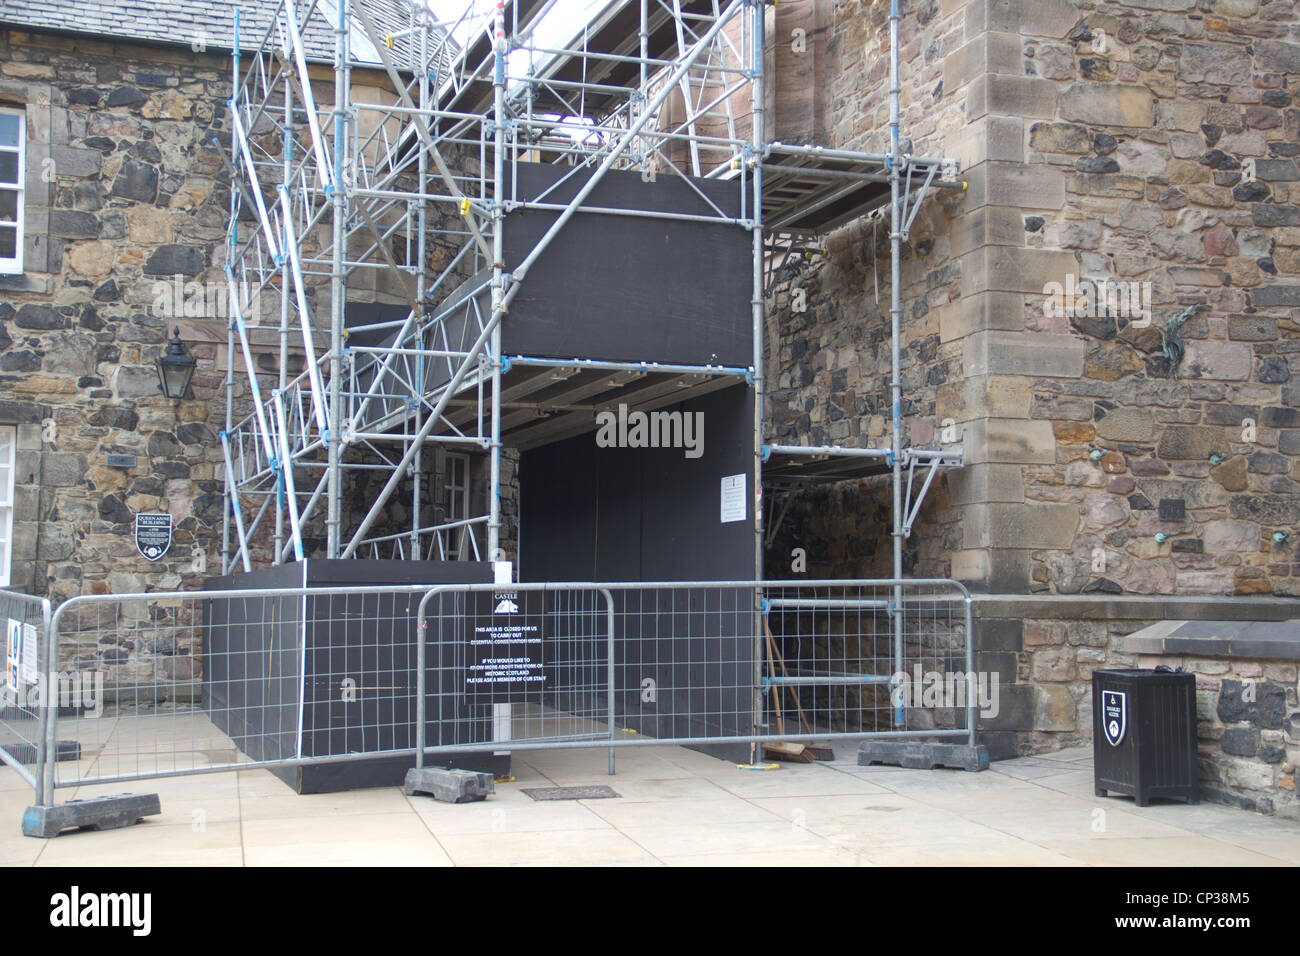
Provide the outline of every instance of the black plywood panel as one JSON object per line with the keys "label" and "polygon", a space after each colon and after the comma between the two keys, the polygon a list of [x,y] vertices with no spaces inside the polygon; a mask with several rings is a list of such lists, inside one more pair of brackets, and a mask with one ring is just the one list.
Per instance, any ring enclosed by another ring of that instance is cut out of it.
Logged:
{"label": "black plywood panel", "polygon": [[[752,364],[752,234],[737,226],[588,213],[575,214],[529,270],[501,327],[503,354],[554,358],[747,367]],[[682,177],[662,175],[649,184],[636,173],[609,171],[584,203],[591,206],[712,216],[717,213]],[[446,311],[437,343],[455,350],[469,350],[490,312],[489,271],[482,271],[457,287],[436,309]],[[519,165],[514,199],[564,203],[576,196],[592,171],[527,163]],[[507,269],[523,261],[558,217],[557,211],[515,210],[502,225]],[[407,306],[348,303],[348,326],[404,319]],[[697,179],[690,181],[728,216],[741,213],[740,186]],[[427,362],[424,383],[430,391],[452,377],[446,358]],[[380,345],[392,342],[396,330],[350,333],[350,346]],[[401,411],[404,406],[398,398],[375,398],[369,415]],[[380,391],[400,395],[407,387],[391,376]],[[472,297],[477,304],[480,319],[467,308]],[[371,379],[363,374],[359,385],[367,389]]]}
{"label": "black plywood panel", "polygon": [[395,336],[397,329],[360,331],[352,331],[359,326],[391,322],[402,322],[410,313],[410,306],[378,303],[348,302],[345,307],[345,326],[349,331],[347,345],[352,346],[374,346],[389,344]]}
{"label": "black plywood panel", "polygon": [[588,436],[598,483],[594,504],[596,511],[596,536],[592,547],[597,580],[644,580],[643,521],[643,503],[647,479],[653,481],[658,472],[641,454],[613,449],[600,449]]}
{"label": "black plywood panel", "polygon": [[[392,345],[399,327],[375,330],[353,331],[359,326],[404,321],[411,312],[407,305],[348,302],[345,307],[345,325],[349,331],[346,341],[347,347],[382,347]],[[399,413],[405,414],[407,410],[403,399],[409,387],[395,375],[388,374],[377,390],[366,413],[367,420],[375,421],[388,414]],[[357,388],[363,394],[368,392],[376,374],[375,363],[383,357],[371,353],[356,356],[357,368]]]}
{"label": "black plywood panel", "polygon": [[[752,588],[717,587],[683,591],[627,592],[615,594],[625,639],[617,662],[619,722],[654,737],[733,736],[749,732],[753,724],[754,626],[755,595]],[[647,679],[653,681],[657,698],[646,702],[639,693]]]}
{"label": "black plywood panel", "polygon": [[[749,580],[754,576],[753,485],[753,391],[746,386],[738,385],[686,403],[685,410],[704,415],[703,457],[691,461],[672,448],[644,450],[645,493],[642,506],[642,572],[644,580]],[[746,520],[723,524],[720,520],[721,477],[744,473],[748,498]]]}
{"label": "black plywood panel", "polygon": [[[521,577],[528,581],[597,580],[749,580],[754,574],[752,458],[752,391],[746,386],[735,386],[667,409],[704,415],[703,455],[697,459],[686,458],[682,449],[598,448],[594,432],[527,452],[521,457]],[[723,476],[745,474],[749,500],[746,521],[720,523],[720,483]]]}
{"label": "black plywood panel", "polygon": [[594,460],[594,443],[588,438],[544,446],[524,454],[520,483],[521,537],[521,580],[540,581],[598,580],[595,557],[597,477]]}
{"label": "black plywood panel", "polygon": [[[575,214],[528,271],[503,329],[503,348],[508,354],[701,365],[714,364],[748,367],[752,362],[752,235],[738,226],[588,213]],[[609,171],[583,205],[709,215],[717,215],[681,177],[660,174],[654,182],[643,182],[638,173]],[[578,193],[591,171],[535,164],[519,164],[516,199],[539,197],[566,174],[573,174],[543,197],[544,202],[565,203]],[[516,210],[507,216],[503,234],[507,267],[512,268],[524,260],[560,213],[547,210]],[[733,183],[692,180],[727,215],[740,214],[740,187]]]}
{"label": "black plywood panel", "polygon": [[[365,594],[366,586],[450,583],[479,583],[492,581],[491,565],[473,562],[310,560],[204,582],[207,590],[290,587],[357,587],[347,598],[322,595],[286,598],[214,599],[206,602],[204,702],[215,723],[232,736],[239,748],[254,759],[281,759],[296,756],[298,701],[302,695],[302,756],[334,756],[414,747],[415,632],[419,595]],[[457,691],[455,671],[441,666],[437,647],[431,647],[427,656],[426,686],[431,697],[426,730],[428,745],[485,742],[491,738],[491,709],[466,705]],[[400,784],[411,757],[394,757],[274,771],[299,792]],[[491,760],[475,762],[470,754],[460,766],[489,768]],[[352,693],[344,695],[342,681],[355,681]]]}
{"label": "black plywood panel", "polygon": [[[679,411],[704,413],[704,454],[698,459],[686,459],[682,449],[598,448],[593,433],[525,452],[521,459],[521,579],[526,581],[749,580],[754,572],[752,457],[752,390],[738,385],[683,404]],[[618,723],[652,736],[679,737],[746,734],[752,725],[752,680],[754,661],[753,591],[747,588],[698,588],[689,590],[613,590],[619,638],[615,663]],[[577,708],[599,707],[590,688],[604,686],[597,667],[575,667],[569,662],[600,662],[606,660],[605,631],[594,626],[589,638],[567,641],[550,686],[558,701],[571,698]],[[721,524],[720,478],[744,473],[750,497],[746,521]],[[640,698],[643,680],[654,680],[659,699],[650,705]],[[721,751],[734,760],[744,745],[726,745]]]}
{"label": "black plywood panel", "polygon": [[[297,649],[302,630],[301,599],[269,597],[203,601],[203,661],[201,703],[214,725],[228,735],[240,750],[255,760],[285,759],[296,755],[298,701],[300,693],[300,657]],[[205,590],[222,590],[243,586],[264,589],[302,587],[304,570],[300,565],[290,564],[236,576],[228,576],[205,581]]]}

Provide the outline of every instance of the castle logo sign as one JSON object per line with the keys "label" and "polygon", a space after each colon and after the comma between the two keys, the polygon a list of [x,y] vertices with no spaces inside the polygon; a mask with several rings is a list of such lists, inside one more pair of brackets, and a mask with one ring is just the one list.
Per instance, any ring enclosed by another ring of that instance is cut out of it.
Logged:
{"label": "castle logo sign", "polygon": [[1102,693],[1102,710],[1103,730],[1106,741],[1112,746],[1118,746],[1124,738],[1127,727],[1127,704],[1125,692],[1105,690]]}
{"label": "castle logo sign", "polygon": [[470,629],[465,681],[466,695],[473,704],[521,702],[531,699],[546,687],[543,653],[543,596],[537,592],[496,591],[492,592],[473,592],[466,597]]}
{"label": "castle logo sign", "polygon": [[172,515],[168,513],[140,513],[136,515],[135,530],[135,541],[139,553],[151,562],[160,560],[169,550],[172,540],[173,522]]}

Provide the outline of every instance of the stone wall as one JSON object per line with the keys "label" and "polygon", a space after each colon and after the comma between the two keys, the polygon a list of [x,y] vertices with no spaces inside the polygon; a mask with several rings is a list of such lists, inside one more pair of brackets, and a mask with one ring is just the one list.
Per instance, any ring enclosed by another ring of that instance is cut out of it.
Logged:
{"label": "stone wall", "polygon": [[1071,544],[1032,555],[1031,586],[1068,594],[1083,589],[1125,593],[1300,594],[1294,547],[1271,538],[1300,524],[1299,392],[1300,332],[1293,306],[1299,299],[1293,222],[1300,116],[1291,94],[1300,63],[1300,17],[1292,4],[1217,2],[1150,14],[1122,4],[1100,5],[1059,42],[1022,41],[1023,62],[1039,119],[1029,123],[1027,161],[1064,186],[1063,204],[1027,226],[1027,249],[1072,250],[1080,273],[1150,283],[1155,320],[1144,328],[1141,316],[1062,316],[1026,304],[1025,327],[1062,340],[1082,373],[1038,376],[1031,384],[1029,419],[1052,425],[1056,461],[1024,470],[1026,501],[1076,504],[1083,520]]}
{"label": "stone wall", "polygon": [[[217,570],[224,484],[218,433],[225,421],[226,324],[224,263],[231,188],[222,156],[229,151],[229,54],[4,29],[0,34],[0,106],[26,110],[28,127],[25,273],[0,279],[0,424],[19,425],[13,587],[61,598],[79,594],[191,587]],[[173,403],[160,396],[154,362],[175,325],[198,363],[187,399]],[[279,305],[272,290],[248,322],[264,395],[277,385]],[[173,548],[160,562],[150,563],[137,553],[132,536],[134,513],[168,511],[176,521]],[[356,297],[367,301],[404,302],[395,290],[365,275],[359,275]],[[235,356],[235,422],[252,411],[241,358]],[[388,81],[360,70],[353,72],[358,98],[374,102]],[[255,564],[270,563],[272,521],[266,520],[252,543]],[[348,490],[345,528],[365,514],[365,489]],[[313,282],[307,296],[318,315],[329,315],[328,283]],[[290,336],[290,375],[301,371],[302,353]],[[440,269],[451,257],[445,248],[430,248],[431,267]],[[323,517],[307,523],[309,541],[324,540]],[[441,507],[441,494],[429,487],[426,515]],[[315,72],[323,96],[333,73],[323,67]],[[411,491],[389,516],[400,527]],[[135,465],[108,465],[108,455],[134,457]],[[244,498],[245,514],[254,514],[262,499]],[[246,208],[242,230],[256,228]],[[300,469],[300,487],[313,476]]]}
{"label": "stone wall", "polygon": [[[917,154],[958,157],[967,191],[931,196],[904,248],[902,381],[905,441],[941,448],[945,422],[956,426],[967,464],[936,482],[905,549],[905,574],[956,576],[995,605],[1005,595],[1040,595],[976,621],[977,669],[1000,675],[1002,710],[980,726],[995,759],[1090,742],[1091,670],[1150,663],[1123,649],[1126,635],[1155,621],[1202,615],[1179,602],[1188,595],[1224,595],[1224,618],[1295,617],[1300,583],[1294,528],[1300,525],[1300,327],[1297,323],[1296,221],[1300,114],[1292,98],[1300,65],[1300,14],[1290,2],[1071,3],[1064,0],[946,0],[902,5],[902,130]],[[786,267],[769,302],[770,435],[779,442],[889,447],[888,230],[867,219],[845,228]],[[813,576],[889,575],[891,504],[887,477],[815,488],[796,495],[766,555],[769,576],[790,577],[792,550],[802,548]],[[1289,807],[1294,756],[1272,763],[1281,730],[1223,716],[1214,680],[1248,680],[1252,664],[1188,661],[1201,683],[1203,765],[1208,793],[1261,809]],[[887,147],[887,3],[837,3],[825,55],[836,64],[827,97],[830,144],[879,151]],[[1073,295],[1091,277],[1137,289],[1136,309],[1118,297],[1091,311]],[[1294,710],[1294,671],[1282,661],[1259,661],[1259,677],[1279,685]],[[795,290],[803,290],[807,311],[795,310]],[[1232,753],[1254,742],[1255,756]]]}
{"label": "stone wall", "polygon": [[[25,274],[0,279],[0,421],[19,425],[13,587],[59,598],[85,593],[167,588],[195,584],[210,566],[221,525],[220,449],[215,435],[225,411],[215,342],[221,320],[207,316],[161,317],[154,308],[157,284],[206,279],[219,264],[229,200],[228,183],[211,137],[228,140],[222,102],[229,84],[229,62],[220,56],[0,30],[0,103],[27,111],[27,149]],[[198,364],[189,398],[175,403],[160,396],[154,363],[173,324],[180,324]],[[135,512],[168,511],[175,521],[174,543],[165,558],[153,564],[138,555],[132,536]],[[124,456],[135,464],[109,465],[108,455]],[[209,327],[208,335],[194,336],[196,325]]]}
{"label": "stone wall", "polygon": [[[779,443],[888,448],[890,439],[889,226],[887,209],[853,223],[802,250],[778,275],[767,304],[768,439]],[[943,311],[960,291],[960,265],[950,253],[954,218],[963,207],[959,194],[934,191],[922,208],[903,251],[902,410],[905,444],[937,448],[943,416],[956,414],[958,402],[975,400],[963,384],[961,348],[941,341]],[[875,152],[888,151],[888,2],[825,4],[827,27],[807,33],[808,55],[828,81],[823,101],[826,146]],[[812,489],[794,496],[765,558],[769,576],[787,576],[794,547],[806,551],[808,573],[820,576],[887,576],[891,571],[889,479],[879,478]],[[949,132],[963,128],[965,103],[944,89],[944,62],[963,42],[966,21],[958,4],[905,4],[899,31],[903,134],[919,156],[944,154]],[[914,536],[906,542],[904,568],[909,575],[946,576],[952,572],[952,555],[964,545],[948,479],[936,479]],[[791,36],[779,28],[768,37],[782,63],[801,57],[786,55]]]}
{"label": "stone wall", "polygon": [[1300,713],[1297,709],[1297,666],[1294,660],[1245,660],[1181,654],[1177,655],[1138,655],[1137,664],[1142,668],[1165,665],[1189,671],[1195,675],[1197,691],[1198,745],[1202,792],[1207,799],[1300,821],[1300,802],[1296,797],[1296,761],[1300,759]]}
{"label": "stone wall", "polygon": [[[1009,0],[904,3],[902,27],[903,133],[918,154],[957,156],[969,186],[963,196],[933,196],[913,232],[903,265],[905,434],[915,444],[936,447],[945,419],[956,424],[968,463],[935,488],[908,547],[909,573],[952,574],[982,591],[1019,593],[1300,594],[1295,537],[1273,540],[1300,524],[1300,405],[1296,195],[1300,114],[1291,97],[1300,68],[1300,17],[1295,4],[1184,0],[1155,4]],[[888,444],[887,242],[882,228],[862,221],[827,239],[824,253],[793,267],[771,301],[769,373],[772,435],[785,443]],[[881,150],[887,134],[887,7],[882,3],[838,3],[825,53],[836,63],[828,95],[831,145]],[[768,562],[779,568],[794,545],[808,548],[810,570],[877,574],[888,551],[888,496],[879,482],[812,493],[794,504]],[[1088,277],[1135,284],[1150,312],[1048,298],[1052,283],[1079,288]],[[806,290],[807,312],[792,309],[794,288]]]}

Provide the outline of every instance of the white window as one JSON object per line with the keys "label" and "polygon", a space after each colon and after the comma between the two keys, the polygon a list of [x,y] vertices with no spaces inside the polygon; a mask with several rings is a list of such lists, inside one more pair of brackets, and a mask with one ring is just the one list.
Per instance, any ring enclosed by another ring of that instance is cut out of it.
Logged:
{"label": "white window", "polygon": [[0,587],[8,587],[11,582],[11,568],[16,432],[14,426],[0,426]]}
{"label": "white window", "polygon": [[[470,481],[469,455],[452,453],[447,455],[446,462],[446,519],[448,523],[467,519],[469,515]],[[447,560],[470,560],[472,556],[470,537],[472,531],[470,526],[464,525],[448,530]]]}
{"label": "white window", "polygon": [[21,274],[23,254],[24,179],[25,163],[25,112],[2,110],[0,114],[0,274]]}

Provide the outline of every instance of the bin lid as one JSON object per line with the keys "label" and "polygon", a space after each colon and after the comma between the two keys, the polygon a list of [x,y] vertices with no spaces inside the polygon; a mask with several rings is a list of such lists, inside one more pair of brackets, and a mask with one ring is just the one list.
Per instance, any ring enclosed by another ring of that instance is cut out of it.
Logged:
{"label": "bin lid", "polygon": [[1160,670],[1152,669],[1100,669],[1093,671],[1094,676],[1131,678],[1138,679],[1167,678],[1184,678],[1193,676],[1189,672],[1183,671]]}

